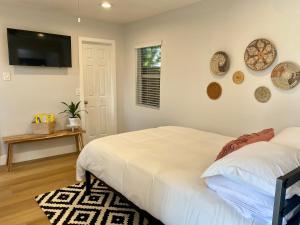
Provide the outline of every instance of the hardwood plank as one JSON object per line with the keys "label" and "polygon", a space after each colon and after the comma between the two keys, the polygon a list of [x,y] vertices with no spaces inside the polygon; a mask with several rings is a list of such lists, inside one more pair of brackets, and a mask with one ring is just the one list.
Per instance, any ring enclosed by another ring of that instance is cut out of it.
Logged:
{"label": "hardwood plank", "polygon": [[17,213],[8,215],[2,218],[1,219],[1,225],[26,225],[27,223],[31,223],[37,220],[38,219],[44,218],[46,224],[47,221],[48,225],[50,224],[50,223],[46,217],[44,216],[42,211],[41,210],[37,210],[34,208],[30,208],[28,209],[24,209],[20,211]]}
{"label": "hardwood plank", "polygon": [[49,225],[50,223],[33,198],[37,195],[76,183],[75,176],[75,167],[78,154],[76,153],[46,159],[17,164],[12,172],[7,172],[4,167],[0,169],[0,225]]}
{"label": "hardwood plank", "polygon": [[7,173],[6,174],[0,173],[1,178],[0,181],[0,186],[1,188],[3,182],[5,184],[3,185],[12,184],[12,182],[19,182],[19,183],[29,179],[34,179],[42,177],[46,175],[48,175],[48,176],[53,174],[58,173],[64,169],[71,169],[65,167],[75,167],[75,164],[69,161],[65,161],[65,162],[66,163],[62,164],[64,161],[59,162],[58,160],[56,163],[52,165],[55,162],[48,163],[46,162],[40,165],[32,166],[27,166],[18,168],[18,170],[14,170],[13,172]]}
{"label": "hardwood plank", "polygon": [[[40,171],[48,170],[50,168],[52,169],[57,168],[61,168],[61,167],[66,165],[67,164],[62,164],[62,162],[66,162],[66,163],[76,155],[78,156],[78,153],[73,153],[69,154],[58,156],[41,159],[30,161],[18,163],[14,164],[14,170],[9,173],[7,173],[7,171],[5,167],[1,167],[0,171],[0,175],[4,180],[4,177],[9,178],[13,177],[24,176],[24,173],[32,174],[34,170],[38,171],[37,168],[40,168]],[[24,172],[23,168],[27,168]]]}

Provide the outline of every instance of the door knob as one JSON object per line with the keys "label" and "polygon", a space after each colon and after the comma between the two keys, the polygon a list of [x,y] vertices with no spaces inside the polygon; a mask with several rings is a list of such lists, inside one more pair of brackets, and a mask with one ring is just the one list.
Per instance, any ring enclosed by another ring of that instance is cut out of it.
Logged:
{"label": "door knob", "polygon": [[88,101],[85,100],[84,103],[86,106],[88,103]]}

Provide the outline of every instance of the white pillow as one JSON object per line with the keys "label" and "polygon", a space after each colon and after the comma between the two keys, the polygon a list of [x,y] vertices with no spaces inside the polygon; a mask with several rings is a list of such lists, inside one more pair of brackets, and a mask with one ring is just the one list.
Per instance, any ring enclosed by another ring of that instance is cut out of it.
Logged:
{"label": "white pillow", "polygon": [[233,182],[229,179],[222,176],[213,176],[205,179],[206,184],[209,188],[217,193],[217,195],[238,211],[242,215],[247,218],[263,221],[263,224],[271,224],[273,215],[274,198],[273,197],[262,194],[244,183]]}
{"label": "white pillow", "polygon": [[291,127],[285,129],[275,136],[271,141],[273,143],[284,145],[286,146],[295,148],[300,149],[300,127]]}
{"label": "white pillow", "polygon": [[[300,150],[268,142],[258,142],[244,147],[239,150],[234,152],[215,162],[206,170],[202,176],[204,178],[221,175],[235,182],[245,183],[260,192],[269,196],[275,197],[276,183],[277,178],[284,175],[300,166]],[[296,194],[300,196],[300,181],[287,190],[287,198],[290,198]]]}

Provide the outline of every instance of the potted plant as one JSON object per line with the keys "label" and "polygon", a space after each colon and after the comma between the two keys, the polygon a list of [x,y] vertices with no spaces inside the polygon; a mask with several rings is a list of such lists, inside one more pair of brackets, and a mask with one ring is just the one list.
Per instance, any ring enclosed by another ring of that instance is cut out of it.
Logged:
{"label": "potted plant", "polygon": [[69,125],[72,127],[80,126],[81,115],[80,114],[81,111],[88,112],[85,110],[81,110],[79,109],[80,103],[80,101],[76,103],[72,102],[69,104],[68,104],[64,102],[60,102],[67,107],[67,109],[61,112],[60,113],[60,114],[65,113],[69,116]]}

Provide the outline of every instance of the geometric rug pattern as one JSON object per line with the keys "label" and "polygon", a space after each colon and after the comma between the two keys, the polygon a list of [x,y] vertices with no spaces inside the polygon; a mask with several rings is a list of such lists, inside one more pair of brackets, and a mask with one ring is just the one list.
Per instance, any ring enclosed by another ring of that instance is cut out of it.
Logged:
{"label": "geometric rug pattern", "polygon": [[91,195],[85,195],[85,183],[81,183],[36,196],[35,199],[48,218],[51,224],[56,225],[151,225],[162,224],[154,222],[150,223],[151,219],[149,218],[130,202],[110,188],[106,184],[99,180],[93,178],[92,182]]}

